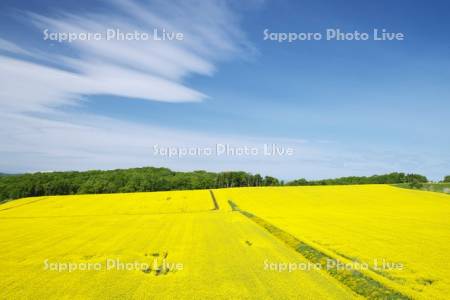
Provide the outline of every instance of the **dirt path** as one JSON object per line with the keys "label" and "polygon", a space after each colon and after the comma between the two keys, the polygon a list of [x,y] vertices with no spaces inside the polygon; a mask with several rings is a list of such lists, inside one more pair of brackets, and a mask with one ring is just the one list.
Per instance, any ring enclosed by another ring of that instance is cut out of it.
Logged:
{"label": "dirt path", "polygon": [[214,206],[215,207],[211,210],[219,210],[220,208],[214,194],[212,190],[209,190]]}

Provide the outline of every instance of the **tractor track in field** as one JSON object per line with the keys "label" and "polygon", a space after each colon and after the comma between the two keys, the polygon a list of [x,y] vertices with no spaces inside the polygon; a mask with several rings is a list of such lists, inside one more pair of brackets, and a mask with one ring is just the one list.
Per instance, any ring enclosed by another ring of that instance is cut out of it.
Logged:
{"label": "tractor track in field", "polygon": [[[183,214],[198,213],[203,213],[211,211],[215,211],[220,209],[219,205],[213,191],[209,190],[212,201],[214,207],[210,210],[200,210],[181,212],[171,212],[149,213],[123,213],[101,214],[95,214],[73,215],[67,215],[45,216],[32,216],[10,217],[4,217],[0,216],[0,220],[5,219],[30,219],[53,218],[66,218],[89,217],[97,217],[120,216],[146,216],[169,215]],[[48,197],[41,199],[39,199],[22,204],[11,207],[0,209],[0,211],[4,211],[20,207],[40,201],[44,200]]]}
{"label": "tractor track in field", "polygon": [[214,194],[212,190],[209,190],[213,203],[214,207],[212,210],[219,210],[220,208]]}
{"label": "tractor track in field", "polygon": [[[357,270],[345,270],[324,268],[323,270],[356,293],[368,299],[412,299],[411,297],[400,292],[390,287],[362,272]],[[300,240],[293,235],[275,226],[261,218],[249,212],[240,209],[232,200],[227,200],[232,210],[232,211],[240,213],[263,228],[307,259],[313,263],[326,266],[329,260],[336,262],[340,262],[338,259],[327,254],[311,245]]]}
{"label": "tractor track in field", "polygon": [[66,218],[89,217],[99,217],[122,216],[148,216],[171,215],[181,215],[192,214],[207,213],[211,211],[209,210],[194,210],[196,211],[176,212],[172,212],[150,213],[130,213],[96,214],[74,215],[67,215],[45,216],[34,216],[12,217],[1,217],[0,215],[0,220],[7,219],[31,219],[54,218]]}
{"label": "tractor track in field", "polygon": [[[42,198],[30,201],[26,203],[21,204],[9,207],[1,209],[0,210],[0,211],[4,211],[20,207],[35,203],[41,201],[42,201],[48,198],[49,197],[46,197]],[[3,203],[8,203],[9,201],[5,202]]]}

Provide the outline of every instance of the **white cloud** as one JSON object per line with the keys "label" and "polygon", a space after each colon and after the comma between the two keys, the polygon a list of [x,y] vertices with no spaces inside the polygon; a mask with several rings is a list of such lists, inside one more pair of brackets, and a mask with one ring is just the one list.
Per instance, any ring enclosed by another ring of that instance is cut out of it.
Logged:
{"label": "white cloud", "polygon": [[[136,31],[152,33],[155,29],[184,33],[184,41],[79,41],[62,45],[57,42],[46,41],[45,45],[50,51],[17,45],[5,39],[0,39],[0,81],[2,85],[0,92],[0,138],[2,142],[0,149],[0,170],[11,172],[45,170],[107,168],[167,164],[174,166],[173,162],[166,161],[160,157],[152,157],[152,146],[156,144],[165,145],[200,145],[229,142],[241,143],[243,139],[213,137],[198,133],[167,130],[85,114],[68,114],[64,108],[68,105],[78,105],[86,95],[111,95],[153,101],[175,102],[200,101],[208,96],[186,85],[185,80],[190,75],[212,76],[221,61],[235,57],[250,49],[234,15],[224,1],[175,1],[169,2],[153,1],[142,4],[132,1],[113,1],[113,9],[106,13],[77,15],[62,13],[56,17],[26,13],[27,19],[42,35],[45,28],[53,32],[104,32],[109,28],[120,29],[123,33]],[[178,167],[200,168],[210,166],[191,158],[183,161]]]}
{"label": "white cloud", "polygon": [[[53,41],[59,49],[69,48],[72,55],[46,55],[40,50],[28,50],[5,39],[0,39],[0,49],[10,53],[30,56],[27,60],[0,55],[0,79],[4,87],[0,92],[2,108],[20,112],[45,111],[65,105],[78,103],[84,95],[110,95],[154,101],[175,102],[200,101],[208,97],[183,83],[187,76],[195,74],[209,76],[213,74],[216,68],[215,64],[228,57],[237,55],[245,49],[244,36],[233,13],[223,1],[194,1],[189,4],[185,1],[164,2],[160,1],[152,1],[142,4],[132,1],[115,0],[109,13],[77,15],[62,13],[56,18],[27,12],[28,19],[39,31],[40,36],[45,28],[52,32],[74,32],[105,33],[107,29],[118,29],[123,32],[146,32],[152,34],[154,29],[184,33],[184,41],[148,41],[98,40],[67,42],[63,45]],[[52,41],[45,41],[49,45]]]}
{"label": "white cloud", "polygon": [[4,39],[0,38],[0,49],[1,51],[5,51],[11,53],[20,54],[29,56],[33,56],[34,55],[30,52],[11,42]]}
{"label": "white cloud", "polygon": [[[167,129],[90,115],[59,114],[44,118],[14,113],[0,113],[0,139],[2,143],[0,150],[0,170],[7,172],[66,170],[107,169],[150,166],[163,166],[178,170],[191,170],[204,169],[212,171],[241,170],[288,179],[304,177],[311,179],[356,175],[370,175],[397,171],[414,172],[420,171],[434,179],[439,179],[450,164],[448,161],[443,164],[441,160],[425,154],[415,153],[405,157],[403,151],[352,150],[336,143],[329,143],[272,137],[261,138],[238,135],[215,135],[183,130]],[[259,149],[258,155],[187,155],[180,158],[154,154],[154,146],[164,147],[195,148],[214,147],[218,144],[227,144],[233,147],[254,147]],[[286,148],[291,147],[295,151],[293,156],[264,156],[262,150],[264,144],[275,144]]]}
{"label": "white cloud", "polygon": [[[405,169],[430,171],[448,168],[449,162],[436,169],[436,160],[426,156],[404,158],[399,151],[388,154],[346,150],[332,143],[318,143],[269,137],[264,139],[239,136],[221,136],[154,127],[85,114],[69,114],[63,110],[66,105],[78,105],[85,95],[111,95],[153,101],[177,102],[200,101],[208,96],[188,85],[186,79],[193,75],[212,76],[222,61],[254,52],[240,28],[238,18],[223,1],[151,1],[151,5],[139,4],[133,1],[114,0],[115,13],[76,15],[62,13],[58,18],[28,13],[28,19],[39,29],[49,28],[54,31],[95,32],[111,27],[127,31],[151,31],[155,28],[184,33],[185,41],[124,42],[108,41],[75,42],[61,46],[55,43],[59,50],[69,48],[71,55],[52,55],[47,51],[17,45],[5,39],[0,39],[0,117],[0,171],[13,172],[48,170],[88,169],[99,168],[104,169],[150,165],[170,167],[179,170],[205,169],[218,171],[227,170],[243,170],[289,178],[303,177],[314,178],[340,176],[354,174],[365,175]],[[172,146],[212,146],[218,143],[239,146],[256,146],[260,148],[264,142],[296,148],[294,157],[186,157],[182,159],[168,159],[152,155],[153,145]]]}
{"label": "white cloud", "polygon": [[[288,171],[292,160],[317,158],[317,150],[303,140],[291,140],[276,138],[259,138],[228,135],[212,135],[189,131],[166,129],[120,121],[108,118],[89,115],[55,115],[52,119],[13,113],[0,114],[0,138],[4,143],[0,150],[0,169],[6,171],[67,170],[79,170],[97,168],[106,169],[124,167],[151,165],[162,165],[181,170],[203,169],[216,170],[242,169],[255,172],[259,170],[267,172],[276,165]],[[161,155],[155,155],[153,146],[166,147],[214,148],[218,144],[229,145],[233,147],[257,147],[260,151],[257,156],[247,155],[187,155],[180,158]],[[263,143],[281,145],[295,148],[295,156],[262,156]],[[262,161],[266,165],[261,167]]]}

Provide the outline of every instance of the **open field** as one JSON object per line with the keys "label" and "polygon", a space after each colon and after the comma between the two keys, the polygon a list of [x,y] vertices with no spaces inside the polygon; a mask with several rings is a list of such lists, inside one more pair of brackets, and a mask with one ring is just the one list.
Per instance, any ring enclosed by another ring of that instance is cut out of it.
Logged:
{"label": "open field", "polygon": [[[55,197],[17,200],[0,206],[1,245],[0,260],[0,288],[1,298],[64,299],[106,298],[205,299],[221,298],[286,299],[300,297],[307,299],[328,299],[330,294],[336,299],[346,299],[354,297],[353,293],[326,274],[318,270],[310,272],[279,272],[264,270],[264,261],[283,262],[289,261],[308,262],[262,228],[241,215],[224,210],[215,210],[209,191],[177,192]],[[45,269],[46,260],[51,267],[58,261],[61,267],[75,261],[80,266],[102,264],[100,270],[88,270],[58,271]],[[106,270],[107,260],[146,263],[150,264],[150,269],[120,270],[120,262]],[[182,264],[182,269],[173,268],[174,264]]]}
{"label": "open field", "polygon": [[[222,189],[211,192],[207,190],[122,194],[37,197],[17,200],[0,205],[0,296],[7,299],[28,298],[105,299],[119,298],[134,299],[332,299],[380,298],[383,293],[392,298],[445,299],[450,290],[449,279],[450,268],[446,255],[450,250],[450,199],[448,195],[403,189],[382,185],[361,186],[332,186]],[[325,258],[332,258],[344,262],[356,261],[372,263],[374,258],[404,264],[403,270],[363,270],[359,272],[332,272],[322,269],[281,269],[288,264],[309,266]]]}
{"label": "open field", "polygon": [[202,190],[185,192],[177,191],[166,192],[115,194],[80,195],[62,196],[50,196],[26,198],[8,202],[0,206],[0,212],[8,210],[8,216],[25,217],[40,217],[89,216],[128,215],[164,214],[169,213],[195,212],[211,210],[214,206],[210,199],[210,191]]}
{"label": "open field", "polygon": [[402,263],[403,268],[386,268],[368,273],[381,275],[380,281],[414,298],[431,299],[445,299],[450,292],[450,263],[446,257],[450,251],[450,199],[449,195],[397,188],[386,185],[362,185],[358,186],[336,186],[224,189],[216,193],[222,199],[232,199],[241,209],[249,212],[282,229],[317,249],[343,261],[365,262],[373,266],[375,258],[379,265],[383,260],[390,263]]}

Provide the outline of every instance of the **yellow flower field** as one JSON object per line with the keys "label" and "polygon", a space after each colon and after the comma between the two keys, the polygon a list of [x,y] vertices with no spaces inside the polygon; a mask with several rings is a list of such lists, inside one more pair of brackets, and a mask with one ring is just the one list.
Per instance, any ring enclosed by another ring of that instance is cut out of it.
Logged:
{"label": "yellow flower field", "polygon": [[[379,266],[376,273],[385,278],[387,284],[414,298],[427,299],[447,299],[450,292],[450,261],[447,256],[450,252],[450,196],[443,194],[402,189],[385,185],[363,185],[359,186],[322,186],[224,189],[216,192],[221,202],[232,200],[243,210],[250,212],[293,235],[316,248],[347,261],[365,262],[371,266]],[[397,267],[400,263],[404,268]]]}
{"label": "yellow flower field", "polygon": [[46,197],[23,199],[0,205],[0,298],[5,299],[270,299],[348,299],[357,297],[353,292],[320,270],[305,272],[281,272],[265,269],[264,261],[285,263],[293,261],[306,264],[307,260],[266,231],[243,216],[225,209],[214,210],[214,206],[208,191],[188,191],[184,192],[172,192]]}
{"label": "yellow flower field", "polygon": [[[138,214],[188,212],[204,211],[212,209],[214,207],[210,199],[209,191],[203,190],[197,190],[186,192],[176,191],[166,192],[115,194],[82,195],[64,196],[56,196],[25,198],[6,203],[1,206],[3,210],[8,210],[8,216],[30,217],[37,216],[41,217],[46,216],[92,216],[126,214]],[[29,210],[26,206],[19,209],[8,209],[8,208],[32,205]]]}
{"label": "yellow flower field", "polygon": [[[5,299],[335,299],[379,298],[402,299],[446,299],[450,291],[450,266],[446,256],[450,251],[450,196],[443,194],[409,190],[383,185],[356,186],[284,187],[222,189],[211,192],[207,190],[120,194],[57,196],[19,199],[0,205],[0,298]],[[332,258],[341,263],[367,263],[370,267],[357,272],[335,272],[310,266]],[[376,258],[379,269],[373,265]]]}

